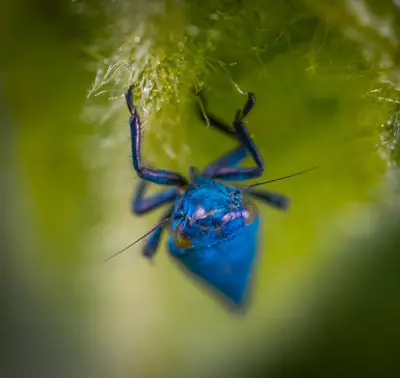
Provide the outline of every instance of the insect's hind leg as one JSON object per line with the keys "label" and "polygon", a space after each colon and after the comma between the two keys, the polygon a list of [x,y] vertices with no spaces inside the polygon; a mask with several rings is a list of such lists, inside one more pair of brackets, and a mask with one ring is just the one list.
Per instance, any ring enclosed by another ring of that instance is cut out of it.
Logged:
{"label": "insect's hind leg", "polygon": [[[162,233],[167,224],[163,224],[163,225],[159,227],[154,231],[146,242],[143,248],[143,255],[148,258],[150,259],[154,256],[157,251],[161,239]],[[173,211],[174,207],[175,206],[171,206],[162,216],[160,220],[161,222],[165,220],[166,218],[170,217]]]}
{"label": "insect's hind leg", "polygon": [[290,200],[286,197],[285,196],[278,193],[274,193],[269,191],[262,190],[255,190],[251,189],[246,192],[248,193],[256,198],[265,202],[273,207],[274,207],[280,210],[286,210],[288,209],[290,204]]}
{"label": "insect's hind leg", "polygon": [[177,188],[171,188],[160,192],[152,196],[145,198],[144,196],[146,188],[148,184],[145,180],[140,180],[140,181],[137,187],[136,193],[132,202],[132,212],[138,215],[144,214],[158,208],[163,205],[170,202],[174,201],[176,199],[178,192]]}

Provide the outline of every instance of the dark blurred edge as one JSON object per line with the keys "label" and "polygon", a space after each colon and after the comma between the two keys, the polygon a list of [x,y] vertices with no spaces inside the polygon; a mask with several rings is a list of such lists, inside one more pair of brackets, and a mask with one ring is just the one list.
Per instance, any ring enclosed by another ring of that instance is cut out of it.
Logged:
{"label": "dark blurred edge", "polygon": [[12,336],[13,331],[11,327],[11,314],[7,311],[10,294],[8,290],[9,288],[10,276],[12,275],[10,267],[11,263],[9,258],[12,253],[11,227],[8,221],[10,213],[9,199],[12,197],[10,164],[11,154],[11,145],[9,142],[11,138],[11,129],[9,120],[7,119],[6,112],[3,100],[3,93],[2,82],[0,81],[0,180],[0,201],[1,205],[0,228],[0,239],[2,258],[0,278],[0,290],[1,308],[0,306],[1,338],[2,342],[0,352],[1,357],[0,376],[5,377],[10,375],[7,372],[7,365],[10,358],[10,354],[9,350],[13,343]]}
{"label": "dark blurred edge", "polygon": [[255,348],[244,355],[244,368],[235,376],[242,377],[294,378],[301,377],[313,378],[374,377],[400,377],[400,205],[398,187],[400,180],[400,171],[396,171],[397,191],[393,200],[385,209],[377,210],[378,218],[374,218],[372,231],[360,237],[353,238],[343,251],[338,251],[320,272],[318,277],[305,304],[305,316],[295,327],[291,326],[282,332],[282,348],[270,359],[268,340],[261,335],[258,341],[253,344]]}
{"label": "dark blurred edge", "polygon": [[[0,233],[2,258],[0,322],[1,336],[0,378],[49,377],[101,377],[107,373],[99,373],[101,362],[94,350],[88,350],[91,340],[87,340],[90,331],[83,333],[81,328],[76,325],[79,320],[72,317],[73,311],[65,314],[61,305],[42,290],[36,280],[41,272],[32,272],[24,258],[32,259],[33,254],[28,249],[34,250],[37,246],[29,245],[31,233],[29,221],[27,217],[28,210],[24,209],[26,198],[21,198],[21,173],[18,169],[18,145],[17,137],[24,127],[16,121],[22,118],[20,112],[27,103],[32,103],[28,96],[35,96],[33,89],[50,75],[44,70],[32,73],[30,60],[33,49],[29,50],[42,29],[57,35],[63,46],[71,48],[88,45],[98,36],[100,25],[105,16],[102,6],[103,0],[93,0],[85,1],[84,12],[79,13],[72,9],[73,2],[66,0],[56,1],[40,0],[34,3],[27,1],[16,2],[6,1],[0,5],[1,25],[0,40],[4,57],[0,63],[0,197],[1,204]],[[36,67],[45,62],[50,66],[57,59],[50,59],[39,52],[33,57],[37,58]],[[60,293],[50,287],[48,291],[57,299],[66,292]],[[24,65],[28,68],[20,73],[16,68]],[[76,54],[86,59],[82,51],[77,50]],[[27,61],[16,62],[23,55]],[[27,48],[31,55],[24,53]],[[63,84],[62,77],[59,84]]]}
{"label": "dark blurred edge", "polygon": [[[21,267],[16,264],[18,254],[21,254],[21,244],[17,239],[15,222],[20,219],[16,186],[18,174],[15,170],[15,163],[13,156],[15,126],[8,112],[3,95],[3,88],[0,81],[0,129],[1,177],[0,194],[2,211],[0,221],[2,261],[1,284],[0,288],[2,301],[0,310],[1,328],[1,356],[0,377],[74,377],[85,372],[84,376],[89,377],[89,369],[82,364],[82,351],[76,341],[62,325],[57,311],[35,288],[28,275],[21,274]],[[24,233],[24,225],[20,225],[19,232]]]}

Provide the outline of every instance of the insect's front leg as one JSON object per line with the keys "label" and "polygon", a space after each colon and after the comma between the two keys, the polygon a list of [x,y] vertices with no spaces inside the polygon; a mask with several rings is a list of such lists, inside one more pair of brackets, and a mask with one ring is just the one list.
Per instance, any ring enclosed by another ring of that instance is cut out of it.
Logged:
{"label": "insect's front leg", "polygon": [[[200,117],[203,121],[206,124],[220,131],[226,135],[237,138],[236,137],[236,133],[234,129],[232,127],[228,126],[217,118],[209,113],[203,107],[199,106],[198,107],[198,112]],[[205,97],[202,92],[201,92],[197,94],[199,97],[204,107],[206,107],[206,101]]]}
{"label": "insect's front leg", "polygon": [[242,115],[240,116],[239,110],[237,114],[237,115],[239,114],[241,120],[243,120],[253,108],[255,106],[256,102],[255,96],[254,93],[250,92],[248,94],[248,99],[242,111]]}
{"label": "insect's front leg", "polygon": [[240,146],[224,155],[206,167],[203,172],[204,176],[212,178],[221,168],[225,167],[234,167],[237,165],[248,156],[248,152],[246,148],[240,145]]}
{"label": "insect's front leg", "polygon": [[262,175],[264,170],[264,163],[262,157],[250,135],[243,121],[244,117],[248,114],[255,104],[255,94],[249,93],[247,102],[242,110],[238,110],[235,116],[234,123],[233,122],[237,137],[242,145],[246,148],[256,164],[256,167],[247,168],[241,167],[222,167],[214,174],[213,178],[217,179],[221,179],[229,181],[240,181],[258,177]]}
{"label": "insect's front leg", "polygon": [[165,204],[171,202],[176,199],[178,192],[178,188],[171,188],[160,192],[146,198],[144,196],[146,188],[148,184],[145,180],[140,180],[134,198],[132,202],[132,211],[138,215],[146,213],[156,209]]}
{"label": "insect's front leg", "polygon": [[143,165],[141,159],[141,144],[142,140],[141,129],[141,121],[136,109],[133,104],[132,93],[132,85],[126,93],[126,102],[131,115],[129,122],[131,135],[132,156],[134,168],[140,178],[159,184],[181,186],[187,184],[187,180],[180,174],[176,172],[160,169],[152,169]]}

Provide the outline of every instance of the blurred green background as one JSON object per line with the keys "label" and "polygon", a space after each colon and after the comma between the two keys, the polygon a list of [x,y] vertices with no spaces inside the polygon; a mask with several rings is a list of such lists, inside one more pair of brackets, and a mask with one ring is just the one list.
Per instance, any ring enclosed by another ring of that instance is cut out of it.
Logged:
{"label": "blurred green background", "polygon": [[[131,377],[208,376],[331,377],[399,376],[398,321],[400,317],[399,212],[399,127],[398,114],[400,9],[397,0],[297,1],[227,0],[183,1],[161,0],[17,1],[4,0],[0,10],[1,60],[0,64],[2,234],[4,256],[3,293],[3,377]],[[131,167],[128,115],[122,95],[131,82],[135,87],[135,101],[145,123],[143,157],[151,165],[186,172],[190,164],[202,167],[234,146],[234,142],[204,127],[196,116],[192,87],[205,90],[210,110],[229,123],[247,98],[240,92],[253,91],[257,97],[257,106],[248,118],[248,126],[266,161],[265,179],[286,175],[316,165],[322,166],[316,172],[272,184],[269,189],[287,194],[293,204],[286,214],[260,205],[263,221],[262,257],[257,272],[253,305],[247,317],[234,317],[172,264],[163,245],[152,264],[142,258],[140,244],[105,265],[103,259],[149,230],[160,215],[133,217],[129,206],[137,179]]]}

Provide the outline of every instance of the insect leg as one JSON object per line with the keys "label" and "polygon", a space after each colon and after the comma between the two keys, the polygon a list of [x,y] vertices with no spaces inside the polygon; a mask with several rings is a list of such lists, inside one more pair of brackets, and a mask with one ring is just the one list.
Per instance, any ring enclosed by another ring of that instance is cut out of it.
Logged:
{"label": "insect leg", "polygon": [[229,152],[214,162],[208,165],[203,171],[203,175],[207,177],[213,177],[217,171],[221,168],[226,167],[233,167],[240,163],[244,159],[247,157],[248,153],[247,148],[240,146],[235,149]]}
{"label": "insect leg", "polygon": [[243,120],[251,110],[252,110],[256,103],[255,95],[251,92],[249,92],[248,95],[248,99],[242,111],[242,116],[239,118]]}
{"label": "insect leg", "polygon": [[247,102],[242,110],[238,110],[235,116],[233,125],[240,143],[246,148],[256,164],[256,167],[246,168],[248,167],[222,167],[214,174],[213,178],[231,181],[237,181],[246,180],[261,176],[264,170],[264,166],[263,159],[249,133],[243,121],[244,117],[248,114],[255,104],[255,98],[253,93],[249,93]]}
{"label": "insect leg", "polygon": [[145,189],[148,183],[144,180],[140,180],[137,189],[135,196],[132,202],[132,211],[138,215],[146,213],[155,209],[165,204],[173,201],[176,197],[178,192],[176,188],[173,188],[165,190],[147,198],[144,198]]}
{"label": "insect leg", "polygon": [[127,105],[131,115],[129,122],[131,135],[132,154],[133,166],[139,177],[145,180],[164,185],[175,185],[179,186],[187,184],[187,180],[179,173],[162,169],[152,169],[143,165],[141,161],[141,122],[136,109],[133,104],[132,95],[132,85],[128,90],[125,96]]}
{"label": "insect leg", "polygon": [[267,191],[256,190],[251,189],[247,191],[247,192],[256,198],[261,200],[276,208],[280,210],[284,210],[288,209],[289,205],[289,199],[286,197],[280,194]]}
{"label": "insect leg", "polygon": [[[235,130],[231,127],[228,126],[214,116],[210,114],[204,109],[199,105],[198,110],[200,117],[203,121],[205,123],[219,130],[225,134],[236,138],[236,134]],[[205,97],[201,91],[198,95],[203,103],[204,107],[206,106],[206,101]]]}
{"label": "insect leg", "polygon": [[[148,258],[150,259],[153,257],[157,250],[161,239],[162,233],[166,225],[167,224],[163,224],[163,225],[156,229],[151,235],[144,246],[143,251],[143,255]],[[161,221],[162,221],[171,216],[172,212],[173,212],[174,206],[171,206],[163,215],[160,220]]]}

